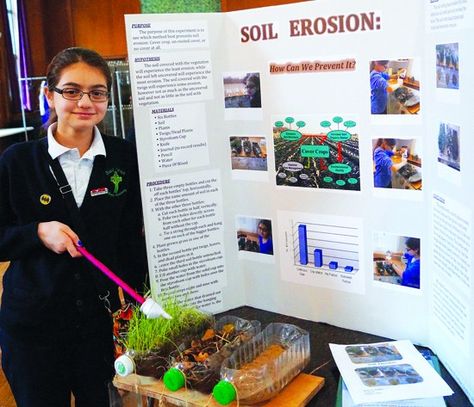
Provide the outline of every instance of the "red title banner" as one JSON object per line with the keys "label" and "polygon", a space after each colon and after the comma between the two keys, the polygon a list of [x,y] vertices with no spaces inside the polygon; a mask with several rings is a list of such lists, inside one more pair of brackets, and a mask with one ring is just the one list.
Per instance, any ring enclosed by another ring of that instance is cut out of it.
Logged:
{"label": "red title banner", "polygon": [[[317,17],[313,19],[304,18],[302,19],[289,20],[289,37],[296,37],[320,35],[343,33],[348,33],[370,31],[376,31],[381,29],[381,18],[373,12],[364,12],[360,13],[354,13],[346,15],[335,15],[327,17]],[[279,34],[275,27],[273,22],[266,23],[249,26],[242,26],[240,31],[242,43],[259,41],[264,40],[273,40],[279,38]]]}

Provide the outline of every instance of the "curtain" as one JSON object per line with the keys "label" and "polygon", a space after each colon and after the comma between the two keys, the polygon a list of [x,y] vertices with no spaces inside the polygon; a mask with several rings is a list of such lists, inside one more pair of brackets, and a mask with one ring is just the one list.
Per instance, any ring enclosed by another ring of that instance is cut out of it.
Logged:
{"label": "curtain", "polygon": [[[20,78],[27,78],[29,75],[29,68],[31,65],[31,55],[29,45],[26,18],[26,0],[17,0],[18,23],[19,39],[19,72]],[[25,110],[32,110],[31,95],[30,97],[29,84],[27,80],[23,80],[20,85],[23,101],[23,106]]]}
{"label": "curtain", "polygon": [[20,99],[18,81],[18,77],[16,68],[16,64],[11,37],[11,30],[9,24],[7,13],[6,5],[4,1],[0,1],[0,13],[4,29],[3,33],[4,37],[3,41],[5,45],[4,53],[5,65],[3,68],[6,72],[7,82],[4,88],[2,86],[2,92],[6,91],[10,103],[8,104],[9,116],[14,112],[20,112]]}

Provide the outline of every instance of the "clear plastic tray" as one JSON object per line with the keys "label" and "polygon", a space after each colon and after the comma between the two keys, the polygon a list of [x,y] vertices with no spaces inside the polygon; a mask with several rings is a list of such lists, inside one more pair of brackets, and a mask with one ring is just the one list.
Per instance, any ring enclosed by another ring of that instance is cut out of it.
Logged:
{"label": "clear plastic tray", "polygon": [[[207,342],[198,338],[199,346],[202,346],[202,353],[208,353],[209,355],[205,360],[201,361],[193,360],[196,355],[192,348],[193,340],[187,341],[180,345],[177,351],[173,352],[170,356],[171,361],[170,366],[170,370],[177,369],[184,374],[185,381],[188,387],[205,393],[209,393],[220,378],[220,371],[223,360],[232,354],[239,346],[248,341],[261,331],[261,325],[259,321],[250,321],[234,316],[224,316],[216,321],[214,330],[217,335]],[[169,389],[174,390],[179,388],[180,379],[176,382],[167,373],[164,378],[165,384]],[[229,333],[229,326],[231,326],[231,333]]]}
{"label": "clear plastic tray", "polygon": [[271,323],[259,334],[235,350],[231,356],[223,361],[221,369],[221,379],[232,383],[237,391],[239,402],[243,404],[253,404],[267,400],[275,396],[278,392],[304,369],[310,358],[310,344],[308,332],[294,325],[281,323]]}

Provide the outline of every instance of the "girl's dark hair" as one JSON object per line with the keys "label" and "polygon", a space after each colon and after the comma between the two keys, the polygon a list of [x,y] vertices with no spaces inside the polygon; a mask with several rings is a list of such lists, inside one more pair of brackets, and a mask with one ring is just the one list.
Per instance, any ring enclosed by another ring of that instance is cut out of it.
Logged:
{"label": "girl's dark hair", "polygon": [[396,140],[392,138],[378,138],[374,148],[374,152],[376,148],[381,146],[384,141],[387,145],[394,147],[393,146],[397,145],[396,144]]}
{"label": "girl's dark hair", "polygon": [[260,81],[259,74],[257,73],[248,73],[244,78],[244,83],[252,83],[258,90],[260,87]]}
{"label": "girl's dark hair", "polygon": [[[47,87],[51,92],[56,87],[60,80],[62,72],[64,69],[71,65],[79,62],[83,62],[90,66],[98,69],[102,72],[106,79],[107,85],[107,90],[110,91],[112,83],[112,76],[107,62],[94,50],[78,47],[72,47],[63,50],[56,55],[51,61],[47,68],[47,72],[46,76],[47,80]],[[56,114],[51,110],[50,116],[44,127],[46,129],[57,120]]]}
{"label": "girl's dark hair", "polygon": [[409,237],[405,242],[406,247],[407,247],[410,249],[418,251],[418,254],[420,254],[420,239],[418,238]]}
{"label": "girl's dark hair", "polygon": [[272,232],[271,221],[266,219],[261,219],[258,224],[260,225],[260,224],[266,227],[269,234],[270,235],[272,235]]}

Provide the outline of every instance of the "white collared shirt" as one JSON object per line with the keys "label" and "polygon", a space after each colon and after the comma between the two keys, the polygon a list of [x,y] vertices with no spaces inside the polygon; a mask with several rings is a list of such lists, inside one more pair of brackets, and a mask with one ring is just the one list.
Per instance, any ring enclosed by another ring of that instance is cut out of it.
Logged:
{"label": "white collared shirt", "polygon": [[81,158],[78,148],[69,148],[62,145],[57,142],[53,134],[56,130],[57,122],[49,126],[47,135],[48,141],[48,152],[53,159],[59,158],[59,162],[71,187],[78,208],[82,205],[87,189],[92,171],[95,156],[100,155],[106,156],[106,150],[100,132],[97,127],[94,127],[94,136],[90,147]]}

